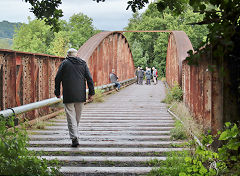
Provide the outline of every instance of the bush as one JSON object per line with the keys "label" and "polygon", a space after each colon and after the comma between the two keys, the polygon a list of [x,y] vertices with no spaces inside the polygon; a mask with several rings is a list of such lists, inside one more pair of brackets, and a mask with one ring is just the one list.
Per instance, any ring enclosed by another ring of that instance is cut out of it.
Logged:
{"label": "bush", "polygon": [[226,171],[227,174],[226,175],[234,174],[235,175],[240,175],[240,129],[239,125],[235,124],[230,124],[232,123],[228,122],[226,123],[225,124],[225,131],[221,132],[218,132],[219,138],[219,140],[223,142],[223,146],[218,149],[219,155],[219,156],[226,164],[228,169]]}
{"label": "bush", "polygon": [[178,101],[178,102],[182,101],[183,93],[179,85],[177,84],[175,84],[174,87],[171,88],[167,94],[165,99],[162,101],[169,104],[174,101]]}
{"label": "bush", "polygon": [[104,101],[103,96],[104,91],[100,89],[96,89],[95,92],[95,94],[93,98],[93,102],[103,102]]}
{"label": "bush", "polygon": [[[192,153],[188,153],[172,154],[172,156],[168,156],[167,160],[161,162],[161,168],[154,169],[147,175],[152,176],[214,176],[218,175],[227,176],[236,176],[240,175],[240,128],[235,124],[227,123],[225,124],[225,131],[221,132],[218,132],[218,135],[214,136],[209,133],[208,135],[204,135],[202,139],[202,146],[198,146],[194,149],[196,150],[192,150],[191,149]],[[222,147],[219,147],[217,151],[212,150],[212,146],[214,139],[219,142],[223,141]],[[191,146],[196,146],[196,144],[192,142]]]}
{"label": "bush", "polygon": [[[6,119],[2,116],[0,116],[0,164],[1,162],[0,169],[0,175],[22,175],[26,176],[30,175],[39,176],[48,176],[61,175],[59,171],[58,163],[56,160],[50,162],[45,159],[41,159],[35,156],[34,157],[35,153],[27,150],[28,141],[28,137],[25,129],[21,128],[15,128],[14,123],[13,117]],[[56,167],[49,167],[48,164],[51,163]],[[11,127],[11,129],[8,128]]]}
{"label": "bush", "polygon": [[170,131],[171,137],[172,139],[177,140],[182,140],[187,139],[186,131],[182,123],[178,120],[175,122],[175,128],[174,128]]}
{"label": "bush", "polygon": [[164,77],[162,77],[161,80],[162,82],[166,82],[166,78]]}
{"label": "bush", "polygon": [[169,152],[166,160],[164,161],[160,161],[161,165],[162,166],[158,168],[154,168],[151,172],[146,175],[148,176],[178,176],[180,172],[184,171],[186,169],[184,159],[186,158],[184,157],[190,156],[189,152],[185,151],[181,151],[183,152]]}

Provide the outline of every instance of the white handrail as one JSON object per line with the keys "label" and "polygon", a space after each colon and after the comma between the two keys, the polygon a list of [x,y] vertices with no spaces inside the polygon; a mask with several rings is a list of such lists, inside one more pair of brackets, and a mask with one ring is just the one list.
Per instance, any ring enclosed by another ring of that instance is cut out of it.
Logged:
{"label": "white handrail", "polygon": [[[0,115],[5,116],[3,117],[8,117],[14,115],[20,114],[31,111],[32,110],[47,106],[48,106],[62,102],[62,98],[58,98],[54,97],[54,98],[47,99],[40,101],[24,105],[0,111]],[[102,86],[96,87],[94,88],[96,89],[100,89],[113,88],[115,84],[113,83],[105,85]],[[130,78],[132,79],[125,80],[120,82],[121,85],[136,80],[136,78]],[[88,89],[86,91],[88,94]]]}

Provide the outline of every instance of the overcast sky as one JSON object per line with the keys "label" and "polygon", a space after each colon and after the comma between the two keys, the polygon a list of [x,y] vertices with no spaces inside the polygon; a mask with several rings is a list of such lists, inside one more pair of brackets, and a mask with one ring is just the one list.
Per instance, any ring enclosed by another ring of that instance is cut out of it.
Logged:
{"label": "overcast sky", "polygon": [[[89,17],[93,18],[93,24],[97,29],[106,30],[124,30],[122,29],[128,25],[128,19],[132,17],[132,10],[126,10],[128,0],[105,0],[105,2],[101,2],[97,3],[96,1],[90,0],[62,0],[62,3],[60,7],[63,11],[63,15],[62,19],[67,20],[75,13],[81,12]],[[33,14],[29,11],[30,5],[23,0],[0,0],[0,21],[6,20],[12,22],[22,22],[27,23],[27,17],[29,16],[33,19],[35,18]],[[144,8],[141,12],[145,10]]]}

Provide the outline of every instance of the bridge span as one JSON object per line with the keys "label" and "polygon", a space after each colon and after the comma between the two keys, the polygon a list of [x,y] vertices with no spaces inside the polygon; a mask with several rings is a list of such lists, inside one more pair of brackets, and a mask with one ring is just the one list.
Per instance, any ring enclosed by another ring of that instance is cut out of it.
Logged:
{"label": "bridge span", "polygon": [[[31,131],[30,150],[41,151],[45,152],[43,157],[50,159],[56,158],[63,161],[62,172],[68,174],[81,172],[95,174],[140,174],[149,172],[151,167],[145,162],[150,159],[157,158],[161,160],[165,160],[164,152],[183,149],[175,146],[183,141],[171,141],[169,134],[173,127],[174,121],[166,111],[166,105],[161,102],[165,94],[164,85],[160,82],[157,86],[137,85],[132,85],[106,98],[104,103],[86,105],[81,122],[80,135],[80,148],[70,148],[66,129],[67,127],[64,114],[58,115],[56,119],[47,122],[44,130]],[[215,132],[222,127],[225,121],[230,121],[232,117],[238,117],[233,115],[231,109],[234,110],[235,104],[226,98],[229,94],[225,89],[228,83],[220,74],[219,70],[209,71],[207,66],[216,64],[211,55],[203,54],[197,65],[188,65],[186,58],[188,51],[193,49],[190,40],[183,31],[127,31],[131,32],[169,32],[169,38],[166,62],[166,76],[167,84],[171,87],[176,83],[182,87],[184,102],[197,122],[201,124]],[[55,56],[0,49],[0,110],[0,114],[7,109],[27,105],[54,97],[54,79],[59,65],[64,58]],[[134,77],[134,63],[129,45],[123,31],[102,32],[89,39],[78,51],[78,55],[87,62],[97,87],[110,83],[109,76],[111,69],[115,69],[121,81],[130,80]],[[18,115],[18,118],[33,120],[42,117],[47,118],[56,116],[62,109],[47,105]],[[108,91],[114,86],[108,85],[103,88]]]}
{"label": "bridge span", "polygon": [[141,85],[133,84],[123,89],[119,92],[104,97],[104,102],[86,104],[80,121],[79,134],[79,140],[80,146],[77,148],[70,148],[71,142],[69,138],[65,114],[62,114],[46,122],[44,129],[38,130],[33,130],[29,131],[30,137],[30,150],[38,151],[42,151],[42,158],[50,159],[57,159],[61,161],[61,170],[64,174],[83,175],[137,175],[147,174],[153,167],[148,161],[156,159],[165,160],[167,155],[166,152],[171,151],[179,151],[184,149],[176,145],[181,144],[185,141],[172,141],[170,138],[170,130],[174,128],[174,121],[171,116],[167,111],[166,104],[161,102],[165,97],[165,88],[163,83],[159,81],[158,85]]}
{"label": "bridge span", "polygon": [[[233,110],[227,114],[225,110],[229,110],[236,108],[233,106],[227,106],[232,108],[227,108],[226,103],[233,104],[233,102],[223,100],[228,94],[223,91],[226,86],[217,69],[211,72],[208,69],[209,63],[213,65],[215,64],[209,55],[201,55],[202,59],[199,61],[198,66],[189,66],[186,59],[188,51],[193,49],[190,41],[187,35],[182,31],[115,31],[111,32],[102,32],[89,39],[79,50],[77,54],[88,63],[94,81],[96,85],[108,84],[110,81],[108,76],[112,68],[114,67],[121,81],[134,77],[134,66],[131,51],[123,32],[169,32],[169,38],[166,62],[166,77],[168,85],[172,87],[176,81],[183,89],[183,101],[189,109],[196,120],[197,121],[215,132],[223,126],[224,121],[230,121]],[[59,65],[64,58],[50,55],[31,53],[0,49],[0,110],[2,110],[32,103],[54,97],[54,79]],[[50,114],[58,110],[54,107],[46,106],[28,112],[19,116],[22,119],[27,118],[31,120],[41,116]]]}

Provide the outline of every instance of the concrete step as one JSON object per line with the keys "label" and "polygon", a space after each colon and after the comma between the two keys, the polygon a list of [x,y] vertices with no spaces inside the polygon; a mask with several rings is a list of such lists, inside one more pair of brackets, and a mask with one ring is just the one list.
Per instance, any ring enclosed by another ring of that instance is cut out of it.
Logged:
{"label": "concrete step", "polygon": [[[174,124],[174,121],[173,120],[169,120],[153,119],[155,120],[151,119],[133,119],[135,120],[129,119],[108,119],[110,118],[106,119],[82,119],[81,117],[80,122],[81,123],[111,123],[109,124],[114,123],[132,123],[130,124],[135,123],[149,123],[166,124]],[[53,121],[57,124],[58,123],[67,123],[66,119],[61,121],[57,120],[59,121]]]}
{"label": "concrete step", "polygon": [[[161,160],[165,160],[168,152],[177,152],[189,149],[176,146],[183,146],[184,141],[170,141],[170,130],[174,128],[174,121],[171,116],[167,113],[167,109],[165,104],[161,103],[165,92],[161,83],[156,86],[138,86],[133,89],[129,87],[111,96],[105,98],[104,103],[93,103],[87,104],[84,108],[79,127],[79,147],[75,148],[70,147],[71,143],[68,130],[66,118],[63,113],[55,119],[50,120],[42,130],[32,130],[27,132],[30,134],[29,150],[36,151],[36,155],[40,156],[48,160],[57,159],[61,161],[61,172],[67,176],[81,175],[86,176],[133,176],[146,175],[152,168],[147,161],[156,159]],[[162,87],[158,91],[157,87]]]}
{"label": "concrete step", "polygon": [[[101,141],[104,140],[135,140],[142,141],[161,140],[170,140],[170,137],[172,137],[168,135],[158,136],[131,136],[127,135],[115,136],[105,136],[107,135],[101,136],[86,136],[80,135],[79,138],[80,141],[95,139],[97,139]],[[64,134],[61,134],[57,135],[29,135],[30,139],[54,139],[56,140],[69,139],[69,135],[68,134],[62,135]]]}
{"label": "concrete step", "polygon": [[[81,147],[90,147],[88,146],[95,147],[159,147],[163,148],[166,147],[170,147],[174,145],[181,144],[184,142],[176,141],[129,141],[121,140],[123,141],[117,140],[118,141],[109,140],[111,141],[105,140],[100,141],[92,140],[94,141],[87,140],[89,141],[79,141]],[[29,141],[29,144],[32,145],[41,145],[45,146],[49,145],[56,146],[69,146],[71,145],[71,141],[67,140],[52,141],[52,140],[44,140],[40,141]]]}
{"label": "concrete step", "polygon": [[[174,127],[174,123],[143,123],[137,122],[139,123],[129,123],[125,122],[121,123],[100,123],[96,122],[88,123],[90,122],[84,123],[86,122],[80,122],[79,126],[84,127],[117,127],[115,128],[122,127]],[[47,126],[67,126],[67,123],[61,123],[49,122],[44,124]]]}
{"label": "concrete step", "polygon": [[[131,127],[81,127],[80,125],[79,130],[80,131],[123,131],[127,130],[138,131],[146,130],[153,131],[170,130],[174,128],[172,127],[133,127],[135,126]],[[50,130],[66,130],[69,128],[66,126],[46,126],[43,128]]]}
{"label": "concrete step", "polygon": [[[153,121],[158,120],[164,122],[176,122],[171,118],[173,117],[147,117],[149,118],[143,117],[81,117],[81,120],[108,120],[108,121],[111,120],[111,121],[118,120],[146,120]],[[66,122],[66,116],[60,118],[57,118],[49,120],[51,123],[51,121],[58,122]]]}
{"label": "concrete step", "polygon": [[100,174],[108,175],[108,174],[116,176],[120,174],[120,175],[127,174],[145,174],[151,171],[152,167],[62,167],[60,170],[61,172],[66,173],[71,173],[71,175],[74,175],[74,173],[81,176],[80,174],[84,175],[89,174],[96,174],[96,176],[100,176]]}
{"label": "concrete step", "polygon": [[162,153],[176,151],[181,151],[186,150],[188,149],[182,148],[157,148],[147,148],[143,147],[141,148],[131,147],[125,148],[121,147],[115,148],[107,147],[100,147],[102,148],[96,147],[79,147],[75,148],[69,147],[57,147],[53,146],[51,147],[28,147],[28,150],[35,151],[55,152],[70,152],[74,153],[79,152],[95,152],[114,153],[142,153],[145,155],[147,154],[145,153],[155,152]]}
{"label": "concrete step", "polygon": [[147,162],[147,161],[156,159],[159,160],[166,160],[166,157],[162,157],[146,156],[123,156],[125,157],[119,156],[41,156],[41,158],[46,158],[44,159],[51,160],[56,159],[60,161],[77,161],[94,162],[102,162],[106,161],[121,162]]}
{"label": "concrete step", "polygon": [[159,114],[161,113],[151,114],[143,114],[145,113],[137,114],[127,114],[129,113],[123,114],[119,113],[118,115],[118,113],[114,114],[108,114],[104,113],[106,114],[83,114],[82,117],[143,117],[147,118],[152,117],[160,117],[158,118],[163,117],[163,118],[168,117],[172,117],[169,114],[165,113]]}
{"label": "concrete step", "polygon": [[[119,131],[99,131],[95,130],[97,131],[79,131],[79,135],[87,135],[100,136],[104,135],[109,136],[107,135],[115,136],[130,135],[134,135],[138,136],[139,135],[144,136],[148,135],[155,136],[162,135],[166,135],[170,134],[170,130],[156,131],[129,131],[131,130],[122,131],[120,134]],[[67,129],[65,130],[54,130],[56,131],[50,130],[28,130],[28,133],[31,135],[44,134],[44,135],[48,134],[53,135],[57,134],[64,135],[69,135],[69,133]]]}

